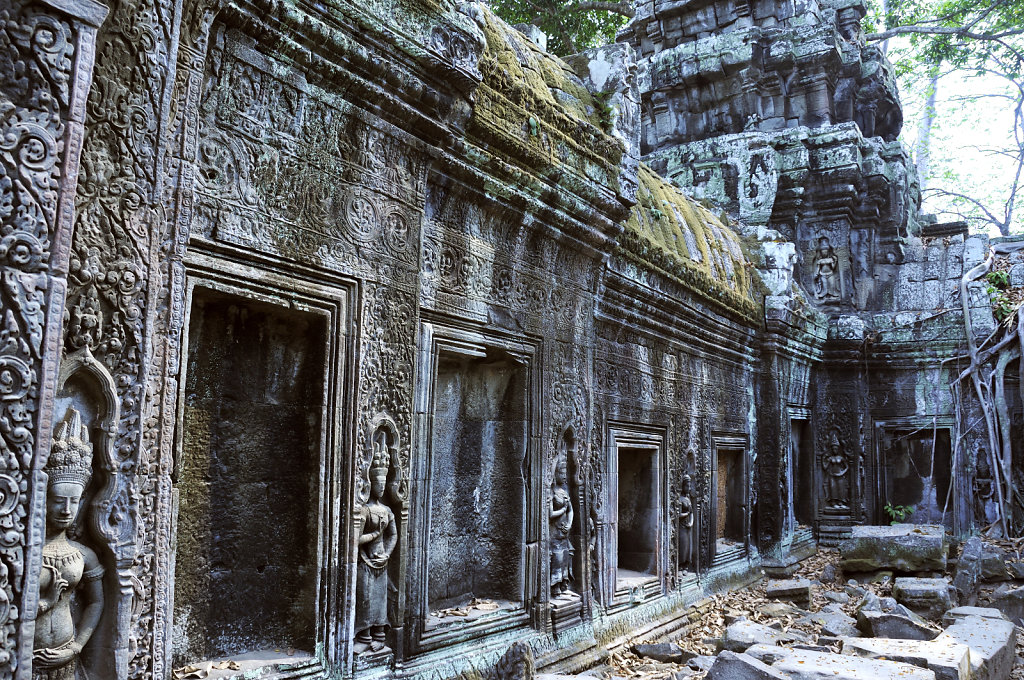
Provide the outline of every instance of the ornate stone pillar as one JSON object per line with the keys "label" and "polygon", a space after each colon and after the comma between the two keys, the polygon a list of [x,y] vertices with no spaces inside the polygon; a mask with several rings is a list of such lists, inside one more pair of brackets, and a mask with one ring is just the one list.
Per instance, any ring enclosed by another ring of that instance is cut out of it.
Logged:
{"label": "ornate stone pillar", "polygon": [[0,490],[0,679],[30,677],[47,484],[42,469],[51,445],[54,397],[62,347],[62,330],[74,202],[83,137],[86,103],[93,70],[96,33],[108,10],[95,0],[10,0],[0,12],[0,196]]}

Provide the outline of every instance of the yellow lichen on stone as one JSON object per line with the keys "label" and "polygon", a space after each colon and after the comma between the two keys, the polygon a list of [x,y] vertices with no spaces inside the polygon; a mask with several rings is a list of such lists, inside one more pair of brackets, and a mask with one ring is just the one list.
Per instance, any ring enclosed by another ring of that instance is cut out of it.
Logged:
{"label": "yellow lichen on stone", "polygon": [[632,210],[623,239],[623,246],[634,254],[666,271],[710,298],[737,304],[743,313],[755,313],[753,288],[739,237],[714,214],[688,197],[645,165],[640,164],[638,201]]}

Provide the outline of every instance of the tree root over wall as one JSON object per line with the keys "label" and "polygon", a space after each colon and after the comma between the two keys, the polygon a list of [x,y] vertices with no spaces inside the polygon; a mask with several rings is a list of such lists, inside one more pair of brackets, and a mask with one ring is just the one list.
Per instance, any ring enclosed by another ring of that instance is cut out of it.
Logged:
{"label": "tree root over wall", "polygon": [[[1021,359],[1024,342],[1024,312],[1018,303],[1015,310],[1007,315],[984,341],[978,344],[971,315],[968,284],[988,275],[997,260],[1024,248],[1024,243],[995,243],[986,260],[965,273],[961,279],[960,290],[967,339],[969,366],[954,379],[951,385],[956,413],[956,421],[961,428],[961,435],[957,437],[953,455],[954,466],[963,469],[962,447],[966,435],[975,425],[965,425],[962,407],[964,399],[963,390],[972,389],[979,405],[987,437],[987,453],[993,480],[993,492],[998,508],[998,519],[985,529],[988,533],[1005,537],[1024,535],[1024,526],[1014,520],[1014,503],[1024,511],[1024,491],[1016,488],[1012,472],[1013,444],[1011,433],[1011,418],[1005,387],[1007,369],[1014,360],[1018,360],[1020,401],[1024,404],[1024,363]],[[971,387],[964,386],[969,379]]]}

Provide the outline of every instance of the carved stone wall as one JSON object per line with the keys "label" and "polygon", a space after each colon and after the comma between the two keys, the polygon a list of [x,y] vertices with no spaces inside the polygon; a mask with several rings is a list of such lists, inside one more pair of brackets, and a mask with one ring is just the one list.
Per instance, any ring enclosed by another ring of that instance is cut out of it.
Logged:
{"label": "carved stone wall", "polygon": [[[324,388],[305,402],[323,411],[305,424],[307,502],[277,518],[308,530],[292,568],[306,607],[299,657],[265,661],[281,677],[388,677],[400,662],[407,677],[493,677],[512,667],[569,668],[614,639],[631,625],[674,616],[698,591],[745,576],[752,563],[792,539],[792,422],[809,427],[819,535],[827,540],[876,513],[880,465],[873,432],[889,418],[921,418],[942,412],[940,362],[961,342],[931,305],[953,305],[955,281],[981,249],[919,218],[914,176],[892,137],[900,122],[887,64],[860,41],[857,2],[643,4],[622,39],[634,42],[640,59],[623,43],[558,61],[475,3],[279,3],[268,0],[128,0],[99,29],[94,84],[89,86],[92,38],[105,13],[85,1],[70,15],[50,0],[3,9],[6,64],[0,112],[0,246],[3,310],[0,393],[0,677],[28,678],[43,522],[44,476],[61,361],[94,373],[108,405],[92,419],[105,441],[99,488],[87,507],[112,594],[88,658],[99,677],[164,680],[204,645],[182,643],[184,604],[196,580],[176,580],[176,552],[219,525],[197,511],[190,446],[216,445],[186,416],[197,385],[187,359],[204,298],[324,325],[303,352]],[[615,529],[620,450],[643,456],[649,472],[652,564],[643,574],[618,577]],[[501,561],[507,578],[493,593],[455,588],[453,602],[431,601],[432,574],[480,547],[473,559]],[[443,554],[434,545],[441,471],[453,472],[447,489],[456,533],[477,537]],[[458,467],[498,461],[508,488],[485,489],[483,469],[447,470],[441,444],[449,434]],[[715,527],[720,506],[741,509],[742,541],[719,543]],[[282,503],[282,493],[243,493],[242,524]],[[290,403],[248,408],[265,443],[276,428],[267,413],[302,410]],[[692,549],[680,556],[684,475],[691,478]],[[272,402],[290,390],[271,372],[242,384]],[[446,432],[444,400],[462,379],[459,430]],[[269,458],[239,445],[238,468],[250,472]],[[283,366],[270,333],[249,349]],[[925,354],[912,349],[931,329],[944,343]],[[733,456],[734,482],[717,479],[720,456]],[[907,283],[924,282],[927,297],[909,297]]]}

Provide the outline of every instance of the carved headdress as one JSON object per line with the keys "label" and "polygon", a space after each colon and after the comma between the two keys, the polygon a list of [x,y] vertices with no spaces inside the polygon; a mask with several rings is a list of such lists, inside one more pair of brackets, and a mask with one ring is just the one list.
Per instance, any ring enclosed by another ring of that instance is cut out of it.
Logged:
{"label": "carved headdress", "polygon": [[88,429],[82,422],[81,414],[75,408],[70,408],[66,414],[64,419],[56,428],[50,455],[45,468],[50,485],[63,482],[74,483],[86,487],[91,477],[93,451],[89,436]]}
{"label": "carved headdress", "polygon": [[372,457],[370,467],[370,472],[371,476],[376,472],[388,472],[390,467],[391,459],[391,453],[388,445],[386,432],[380,431],[374,439],[372,447]]}

